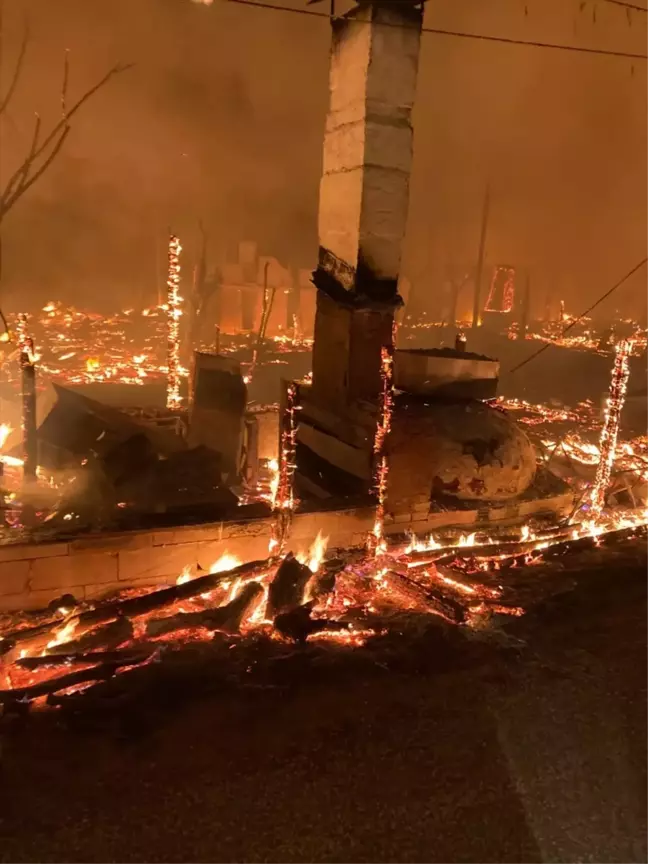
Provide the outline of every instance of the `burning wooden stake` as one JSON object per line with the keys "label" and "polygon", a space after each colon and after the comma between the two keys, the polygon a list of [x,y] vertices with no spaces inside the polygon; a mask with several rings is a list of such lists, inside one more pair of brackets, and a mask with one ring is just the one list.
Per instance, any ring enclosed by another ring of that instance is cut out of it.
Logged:
{"label": "burning wooden stake", "polygon": [[179,294],[180,278],[180,269],[179,258],[182,248],[179,239],[172,234],[169,240],[167,289],[167,301],[166,305],[167,317],[167,342],[168,360],[167,399],[166,404],[168,409],[173,410],[178,408],[181,402],[180,391],[180,353],[179,320],[182,314],[181,306],[182,298]]}
{"label": "burning wooden stake", "polygon": [[632,340],[623,340],[616,346],[616,354],[608,397],[606,403],[604,423],[599,443],[600,458],[594,483],[591,494],[591,516],[595,522],[599,519],[605,504],[607,491],[610,484],[610,480],[615,459],[620,419],[625,399],[629,374],[629,358],[632,351]]}
{"label": "burning wooden stake", "polygon": [[299,386],[297,382],[291,382],[286,391],[286,406],[281,423],[279,461],[277,478],[272,497],[272,509],[275,516],[269,550],[271,554],[281,553],[288,533],[291,517],[297,503],[294,494],[294,479],[298,424],[297,413],[300,409],[299,400]]}
{"label": "burning wooden stake", "polygon": [[286,612],[299,606],[302,602],[306,586],[313,574],[309,567],[299,562],[290,552],[284,559],[278,569],[269,588],[267,610],[266,614],[268,618],[272,619],[279,614]]}
{"label": "burning wooden stake", "polygon": [[382,387],[379,406],[379,416],[376,430],[373,450],[375,459],[375,492],[377,500],[375,521],[373,530],[368,539],[367,546],[368,551],[378,555],[383,553],[386,548],[384,537],[385,504],[387,495],[387,484],[389,468],[386,443],[391,427],[394,397],[393,376],[393,366],[394,338],[392,344],[381,349],[381,375]]}
{"label": "burning wooden stake", "polygon": [[182,613],[162,618],[150,620],[147,624],[146,635],[150,637],[158,636],[191,627],[201,627],[211,630],[224,630],[234,632],[239,630],[243,621],[253,613],[257,605],[261,602],[263,594],[263,588],[259,582],[253,581],[243,587],[239,594],[229,603],[221,607],[193,613]]}
{"label": "burning wooden stake", "polygon": [[38,459],[36,405],[36,375],[34,345],[27,332],[27,319],[25,314],[21,313],[17,317],[16,332],[20,356],[20,364],[22,384],[22,409],[23,455],[24,460],[23,473],[24,479],[27,483],[36,479]]}

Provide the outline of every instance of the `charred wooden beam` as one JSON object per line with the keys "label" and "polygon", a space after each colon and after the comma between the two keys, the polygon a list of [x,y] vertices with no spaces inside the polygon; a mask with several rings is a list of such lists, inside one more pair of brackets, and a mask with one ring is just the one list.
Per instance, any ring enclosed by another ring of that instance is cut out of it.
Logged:
{"label": "charred wooden beam", "polygon": [[273,619],[278,615],[298,607],[302,602],[306,586],[313,574],[309,567],[299,562],[292,554],[288,553],[280,565],[269,587],[267,617]]}
{"label": "charred wooden beam", "polygon": [[321,618],[314,619],[311,617],[314,601],[277,615],[274,620],[274,627],[281,635],[295,642],[303,644],[311,634],[327,630],[344,630],[349,629],[349,623]]}
{"label": "charred wooden beam", "polygon": [[209,630],[226,630],[232,632],[239,630],[242,623],[254,610],[255,606],[262,600],[263,588],[259,582],[253,581],[243,587],[238,596],[229,603],[222,607],[191,613],[181,613],[171,616],[151,620],[147,623],[146,635],[150,637],[158,636],[189,628],[205,628]]}
{"label": "charred wooden beam", "polygon": [[464,608],[460,603],[446,596],[442,592],[422,586],[405,575],[389,571],[383,575],[383,584],[389,599],[411,606],[419,610],[439,614],[455,623],[463,623],[466,616]]}
{"label": "charred wooden beam", "polygon": [[0,705],[15,702],[29,702],[38,697],[69,688],[88,681],[110,678],[121,665],[130,665],[129,660],[102,664],[39,682],[30,686],[5,690],[0,690]]}
{"label": "charred wooden beam", "polygon": [[247,581],[253,580],[269,570],[276,564],[276,559],[269,558],[265,560],[246,563],[230,570],[201,576],[184,583],[166,588],[138,597],[112,602],[82,613],[78,617],[80,624],[89,624],[109,620],[118,616],[135,617],[171,605],[176,602],[210,591],[225,581],[236,579]]}
{"label": "charred wooden beam", "polygon": [[117,647],[133,637],[133,627],[131,621],[126,618],[119,618],[105,626],[92,630],[76,639],[63,642],[46,649],[48,655],[61,654],[75,654],[87,652],[97,648],[108,650]]}
{"label": "charred wooden beam", "polygon": [[32,670],[65,665],[69,666],[93,664],[97,665],[104,664],[136,665],[150,659],[158,647],[153,647],[145,651],[134,649],[127,649],[111,651],[91,651],[83,653],[65,653],[33,657],[24,657],[17,660],[16,665],[23,668]]}

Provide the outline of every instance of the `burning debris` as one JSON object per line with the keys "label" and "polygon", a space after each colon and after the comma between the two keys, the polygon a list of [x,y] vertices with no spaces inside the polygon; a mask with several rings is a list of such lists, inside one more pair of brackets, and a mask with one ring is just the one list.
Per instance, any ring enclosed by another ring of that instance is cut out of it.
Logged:
{"label": "burning debris", "polygon": [[[402,300],[398,292],[411,163],[411,117],[416,73],[391,86],[402,64],[417,68],[423,19],[422,3],[363,4],[356,14],[335,19],[330,109],[326,126],[325,160],[328,166],[321,183],[319,265],[312,276],[317,290],[312,382],[287,381],[278,437],[278,458],[269,461],[265,486],[246,490],[241,459],[247,383],[257,382],[274,291],[265,284],[262,319],[246,374],[237,362],[220,362],[220,332],[211,370],[237,379],[220,388],[217,399],[196,400],[193,411],[218,409],[232,424],[224,469],[202,439],[192,451],[182,434],[145,426],[124,413],[63,392],[65,419],[55,412],[44,422],[39,434],[52,460],[44,482],[53,481],[56,470],[94,468],[92,488],[101,490],[101,501],[142,514],[161,500],[166,509],[175,485],[177,492],[200,487],[200,474],[221,497],[208,499],[212,518],[216,504],[267,500],[275,520],[267,559],[241,562],[226,555],[205,572],[182,572],[175,585],[125,591],[112,598],[79,603],[72,596],[38,612],[10,615],[0,631],[0,704],[12,708],[46,699],[52,706],[110,680],[125,679],[191,641],[226,644],[228,647],[263,636],[267,641],[303,644],[317,639],[354,648],[389,631],[400,633],[404,614],[472,630],[499,616],[524,615],[524,605],[511,588],[510,572],[538,566],[543,557],[645,530],[646,508],[609,506],[614,466],[645,476],[645,441],[617,442],[633,342],[620,342],[599,443],[589,445],[570,428],[541,466],[544,470],[559,445],[566,459],[598,466],[595,478],[557,480],[564,504],[545,507],[554,515],[554,525],[518,521],[518,531],[397,537],[395,524],[411,524],[417,515],[459,514],[473,508],[478,519],[498,503],[503,525],[519,516],[522,505],[538,502],[537,476],[546,481],[550,472],[538,470],[529,438],[497,408],[523,411],[545,448],[557,422],[596,425],[592,405],[574,411],[494,401],[500,362],[468,350],[460,337],[456,349],[395,351],[393,322]],[[139,385],[156,378],[166,392],[165,408],[174,421],[183,418],[179,238],[170,236],[166,303],[137,317],[132,309],[109,320],[49,304],[40,325],[48,334],[41,370],[52,376],[66,375],[69,384],[97,380]],[[372,493],[375,506],[374,528],[360,548],[336,550],[325,558],[327,541],[319,534],[307,554],[290,551],[291,523],[304,487],[323,498],[334,497],[339,488]],[[25,317],[18,321],[25,441],[34,429],[33,342],[27,343]],[[352,105],[348,148],[339,148],[340,104]],[[356,171],[362,193],[340,201],[339,191],[350,170]],[[2,464],[37,471],[34,448],[25,448],[24,460],[10,454]],[[504,285],[500,309],[504,314],[513,310],[513,276]],[[133,322],[154,324],[135,348]],[[379,124],[364,109],[368,97],[382,104]],[[581,491],[581,503],[565,518],[561,508]],[[245,303],[246,330],[254,316],[249,292]],[[281,336],[286,351],[309,346]],[[564,343],[567,328],[556,329],[554,341]],[[74,428],[60,431],[74,414]],[[369,38],[355,38],[358,26]]]}
{"label": "burning debris", "polygon": [[173,234],[169,239],[167,295],[166,309],[168,318],[168,368],[166,405],[169,410],[177,409],[181,404],[180,389],[180,323],[182,299],[179,294],[180,278],[180,269],[179,258],[182,248],[179,239]]}
{"label": "burning debris", "polygon": [[454,625],[472,628],[500,615],[516,617],[525,613],[507,584],[507,575],[524,566],[541,564],[544,555],[565,554],[582,543],[595,544],[616,528],[615,536],[634,536],[645,521],[645,513],[627,513],[622,520],[608,517],[594,528],[583,523],[534,534],[528,526],[519,535],[494,539],[472,535],[419,541],[416,537],[382,550],[378,555],[357,550],[339,551],[325,559],[326,541],[319,535],[307,555],[274,557],[242,564],[226,554],[204,574],[182,573],[176,585],[159,589],[125,591],[116,597],[94,603],[77,603],[70,595],[43,611],[7,616],[0,637],[0,701],[6,708],[27,703],[56,705],[100,681],[128,673],[190,643],[248,639],[254,636],[302,644],[316,639],[353,647],[395,628],[400,630],[402,613],[438,618]]}

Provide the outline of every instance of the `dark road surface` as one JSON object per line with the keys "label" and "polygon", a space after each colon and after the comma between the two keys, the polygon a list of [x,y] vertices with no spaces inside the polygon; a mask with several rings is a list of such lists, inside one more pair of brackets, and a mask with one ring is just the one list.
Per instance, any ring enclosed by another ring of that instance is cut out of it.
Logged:
{"label": "dark road surface", "polygon": [[464,862],[646,862],[646,557],[636,556],[634,562],[582,580],[577,588],[512,623],[508,630],[527,644],[520,650],[453,669],[428,657],[425,672],[373,670],[286,690],[263,689],[242,694],[231,692],[183,706],[139,735],[128,735],[128,726],[83,734],[69,730],[55,712],[3,727],[0,772],[0,861],[21,861]]}

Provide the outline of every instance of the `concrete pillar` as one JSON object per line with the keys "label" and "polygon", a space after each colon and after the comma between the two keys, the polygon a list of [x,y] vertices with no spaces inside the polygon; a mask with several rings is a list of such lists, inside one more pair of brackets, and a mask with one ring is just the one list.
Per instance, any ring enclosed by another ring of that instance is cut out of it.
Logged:
{"label": "concrete pillar", "polygon": [[[319,262],[313,277],[318,293],[313,360],[313,398],[325,402],[332,393],[341,405],[355,399],[374,399],[379,389],[380,347],[390,339],[394,311],[402,302],[398,294],[398,282],[408,210],[412,149],[411,115],[415,96],[422,22],[422,3],[409,0],[393,3],[382,0],[361,0],[353,10],[332,22],[332,45],[330,71],[330,105],[326,123],[319,210]],[[360,362],[368,368],[364,373],[357,366]],[[339,352],[332,364],[332,351]]]}

